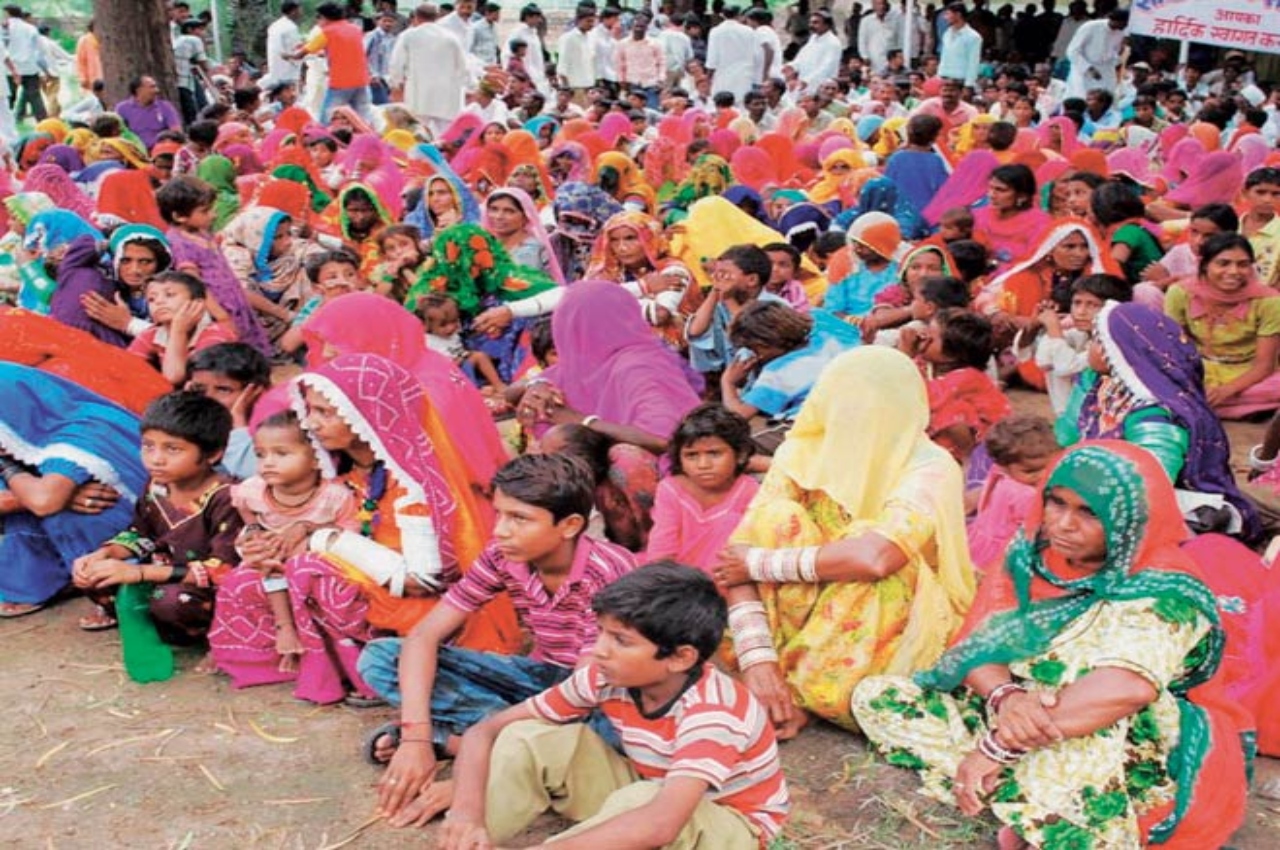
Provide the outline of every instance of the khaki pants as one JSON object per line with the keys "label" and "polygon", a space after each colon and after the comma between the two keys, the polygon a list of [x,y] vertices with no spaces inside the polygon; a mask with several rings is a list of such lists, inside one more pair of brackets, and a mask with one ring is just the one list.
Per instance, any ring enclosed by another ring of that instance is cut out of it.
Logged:
{"label": "khaki pants", "polygon": [[[486,804],[488,833],[495,843],[502,844],[523,831],[538,815],[550,809],[578,824],[550,841],[579,834],[621,814],[649,803],[662,790],[659,782],[641,781],[629,763],[584,724],[556,725],[539,721],[521,721],[502,730],[492,750]],[[684,850],[754,850],[760,845],[757,834],[745,817],[733,809],[703,799],[670,847]]]}

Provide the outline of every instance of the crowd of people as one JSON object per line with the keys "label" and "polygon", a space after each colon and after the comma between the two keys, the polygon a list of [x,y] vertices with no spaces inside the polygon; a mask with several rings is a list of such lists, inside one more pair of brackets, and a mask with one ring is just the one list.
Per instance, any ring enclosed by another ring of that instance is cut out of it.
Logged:
{"label": "crowd of people", "polygon": [[[781,832],[791,805],[777,747],[817,718],[865,736],[890,764],[918,771],[924,794],[999,819],[1001,848],[1219,847],[1243,821],[1251,760],[1279,753],[1280,589],[1270,570],[1280,519],[1280,95],[1238,50],[1178,65],[1158,42],[1127,36],[1128,12],[1107,2],[1044,8],[926,7],[908,23],[890,3],[795,10],[782,22],[762,3],[700,15],[580,4],[559,34],[532,3],[504,22],[500,4],[419,5],[406,20],[392,2],[321,4],[309,34],[295,1],[267,29],[265,68],[240,51],[219,65],[204,45],[210,23],[171,3],[177,103],[147,74],[110,105],[91,22],[73,54],[81,97],[59,99],[37,25],[21,7],[7,7],[0,56],[13,82],[14,112],[0,105],[0,618],[30,616],[74,594],[85,632],[120,629],[129,674],[148,680],[172,675],[171,645],[209,647],[200,668],[243,688],[285,684],[302,701],[399,711],[367,739],[365,757],[384,766],[375,805],[395,826],[422,825],[448,809],[439,841],[452,849],[504,843],[549,808],[577,823],[557,841],[567,847],[763,847]],[[1271,421],[1238,479],[1222,420]]]}

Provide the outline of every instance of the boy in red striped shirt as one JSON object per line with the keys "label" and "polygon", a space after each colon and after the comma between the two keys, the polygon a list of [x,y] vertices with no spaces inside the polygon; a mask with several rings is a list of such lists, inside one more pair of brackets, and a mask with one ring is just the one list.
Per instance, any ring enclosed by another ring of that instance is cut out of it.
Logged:
{"label": "boy in red striped shirt", "polygon": [[[555,838],[555,848],[710,847],[750,850],[762,847],[779,832],[790,807],[769,715],[746,687],[709,664],[727,626],[727,609],[713,582],[700,571],[667,561],[643,566],[598,592],[592,604],[601,628],[589,663],[565,681],[472,727],[464,736],[455,769],[454,804],[445,823],[440,846],[452,850],[493,846],[518,834],[549,807],[578,824]],[[620,735],[626,756],[618,755],[581,721],[599,708]]]}

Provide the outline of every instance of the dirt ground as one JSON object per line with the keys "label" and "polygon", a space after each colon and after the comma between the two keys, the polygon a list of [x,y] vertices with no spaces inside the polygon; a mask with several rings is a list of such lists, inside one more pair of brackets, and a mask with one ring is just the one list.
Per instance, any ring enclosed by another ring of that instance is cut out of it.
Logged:
{"label": "dirt ground", "polygon": [[[123,675],[117,634],[82,634],[74,622],[88,602],[73,600],[28,618],[0,623],[0,669],[6,697],[0,707],[0,848],[105,850],[111,848],[313,850],[320,848],[403,848],[428,846],[434,830],[396,831],[371,819],[377,770],[364,764],[357,753],[366,733],[394,715],[389,709],[319,708],[293,700],[286,686],[233,691],[224,678],[192,673],[199,656],[188,651],[178,655],[180,674],[164,684],[137,685]],[[783,839],[773,847],[833,850],[994,847],[992,822],[970,820],[917,794],[914,775],[875,762],[859,738],[819,723],[781,749],[796,807]],[[1237,850],[1270,850],[1280,845],[1280,802],[1252,796],[1247,820],[1230,845]],[[1260,438],[1261,425],[1230,428],[1237,460]],[[1280,779],[1280,760],[1261,759],[1254,786]],[[549,821],[518,843],[531,844],[555,825]],[[1039,398],[1017,398],[1019,409],[1039,409]]]}

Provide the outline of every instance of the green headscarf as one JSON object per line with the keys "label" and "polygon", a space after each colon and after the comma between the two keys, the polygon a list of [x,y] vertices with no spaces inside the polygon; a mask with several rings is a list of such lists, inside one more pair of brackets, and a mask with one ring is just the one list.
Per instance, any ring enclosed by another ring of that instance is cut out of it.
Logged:
{"label": "green headscarf", "polygon": [[196,173],[198,177],[213,186],[217,192],[214,208],[214,219],[212,230],[216,232],[221,230],[240,209],[239,193],[236,184],[237,170],[231,160],[220,154],[211,154],[200,161]]}
{"label": "green headscarf", "polygon": [[482,299],[488,295],[494,295],[504,302],[518,301],[557,287],[555,281],[542,270],[515,264],[499,241],[478,225],[461,222],[437,233],[433,242],[431,259],[427,267],[406,296],[405,306],[416,313],[419,300],[429,291],[444,291],[458,302],[460,313],[465,317],[473,317],[480,312]]}

